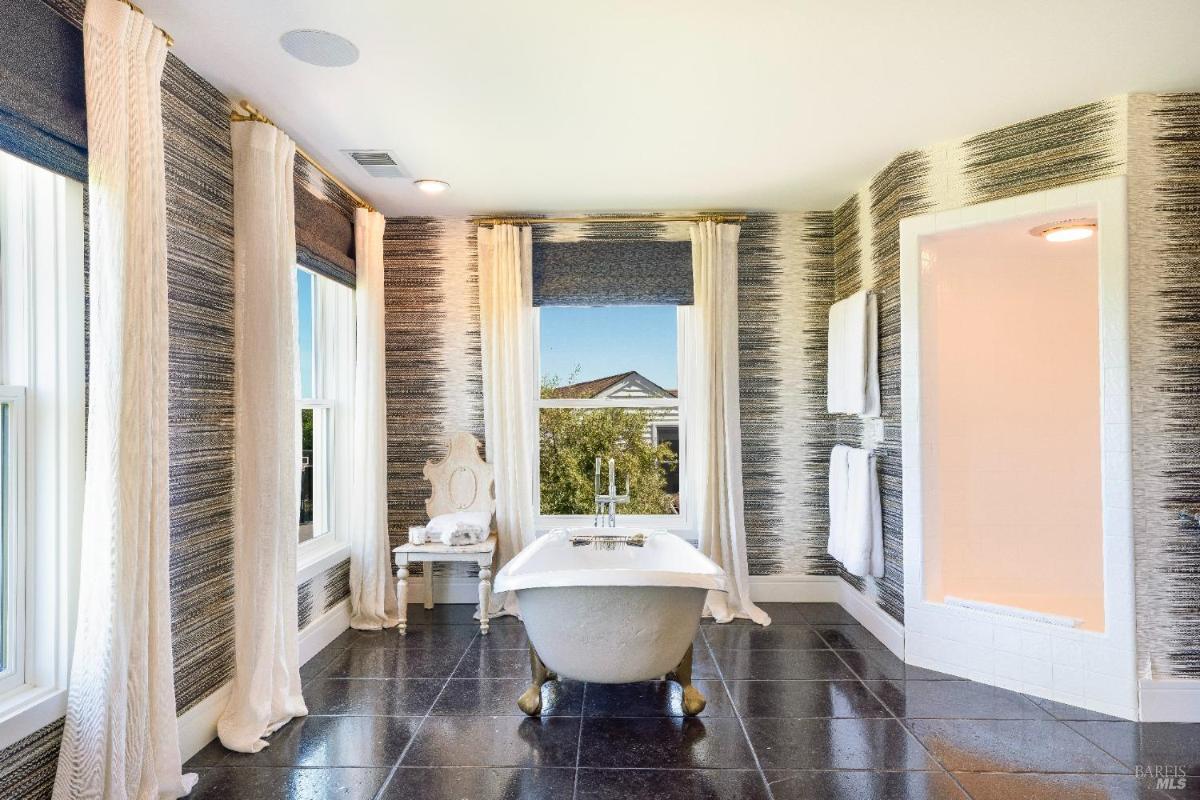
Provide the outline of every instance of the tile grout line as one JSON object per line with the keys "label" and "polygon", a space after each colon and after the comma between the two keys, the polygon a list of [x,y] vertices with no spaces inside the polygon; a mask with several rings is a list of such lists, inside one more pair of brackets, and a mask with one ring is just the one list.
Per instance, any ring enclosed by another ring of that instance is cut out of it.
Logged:
{"label": "tile grout line", "polygon": [[866,680],[862,678],[837,650],[832,650],[839,660],[858,680],[866,690],[900,726],[902,730],[918,744],[927,755],[958,788],[965,798],[973,797],[961,783],[951,770],[947,768],[943,762],[932,753],[924,743],[892,709],[871,687]]}
{"label": "tile grout line", "polygon": [[405,756],[416,740],[425,723],[431,715],[433,709],[444,693],[450,682],[480,634],[477,631],[446,678],[441,688],[404,747],[385,780],[373,797],[373,800],[380,800],[392,782],[397,771]]}
{"label": "tile grout line", "polygon": [[578,781],[581,757],[582,736],[585,717],[586,703],[586,695],[588,683],[584,681],[582,689],[581,703],[579,721],[579,729],[577,737],[577,749],[572,795],[572,800],[576,800],[578,791]]}
{"label": "tile grout line", "polygon": [[752,741],[749,735],[740,711],[727,685],[723,670],[704,631],[702,623],[700,630],[706,650],[716,669],[722,690],[730,702],[744,738],[754,760],[755,766],[766,791],[768,800],[774,800],[774,794]]}

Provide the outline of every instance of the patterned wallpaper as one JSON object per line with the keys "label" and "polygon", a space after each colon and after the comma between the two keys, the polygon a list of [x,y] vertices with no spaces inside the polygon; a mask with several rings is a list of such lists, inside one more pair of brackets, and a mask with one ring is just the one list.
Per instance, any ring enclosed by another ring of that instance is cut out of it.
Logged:
{"label": "patterned wallpaper", "polygon": [[[828,451],[835,437],[832,423],[824,413],[825,321],[832,293],[833,219],[831,213],[753,214],[743,225],[739,245],[739,275],[742,428],[748,546],[752,575],[832,573],[835,566],[823,555],[827,512],[825,501]],[[441,455],[446,434],[461,428],[483,438],[482,391],[475,228],[469,221],[428,218],[388,219],[385,240],[389,446],[389,520],[392,546],[405,542],[409,526],[424,522],[428,487],[420,472],[426,459]],[[535,242],[612,241],[689,241],[686,224],[649,222],[535,226]],[[453,565],[451,574],[470,575],[465,566]]]}
{"label": "patterned wallpaper", "polygon": [[[1200,559],[1196,524],[1180,518],[1182,510],[1200,508],[1200,398],[1200,182],[1200,94],[1155,95],[1137,94],[1089,104],[900,156],[834,212],[835,293],[839,299],[866,285],[880,292],[881,316],[880,362],[885,441],[879,450],[884,511],[886,568],[884,578],[850,581],[896,619],[903,622],[899,379],[898,220],[911,214],[959,207],[1114,175],[1129,176],[1131,343],[1134,441],[1133,468],[1139,665],[1144,675],[1200,678]],[[853,444],[861,438],[861,424],[838,421],[838,440]]]}
{"label": "patterned wallpaper", "polygon": [[[177,708],[181,714],[232,678],[233,648],[232,483],[233,471],[233,321],[232,168],[227,99],[177,58],[169,55],[162,82],[168,247],[170,512],[171,528],[170,572]],[[48,797],[52,787],[63,723],[60,719],[0,752],[0,800]],[[348,595],[348,560],[314,579],[319,586],[313,618]],[[77,25],[82,24],[83,0],[48,0],[47,4]],[[314,179],[304,187],[340,206],[344,204],[327,181]]]}
{"label": "patterned wallpaper", "polygon": [[[889,615],[904,622],[900,371],[899,222],[904,217],[1022,194],[1124,171],[1123,102],[1108,101],[1041,117],[965,139],[900,154],[835,211],[835,292],[838,300],[864,287],[876,290],[880,311],[879,367],[884,440],[877,448],[884,527],[885,573],[881,579],[841,576],[876,602]],[[862,423],[852,418],[838,418],[838,440],[852,445],[862,441]]]}
{"label": "patterned wallpaper", "polygon": [[1200,677],[1200,525],[1180,517],[1182,511],[1200,512],[1200,93],[1160,95],[1133,94],[1129,99],[1131,374],[1133,418],[1133,459],[1139,659],[1142,670],[1156,677]]}

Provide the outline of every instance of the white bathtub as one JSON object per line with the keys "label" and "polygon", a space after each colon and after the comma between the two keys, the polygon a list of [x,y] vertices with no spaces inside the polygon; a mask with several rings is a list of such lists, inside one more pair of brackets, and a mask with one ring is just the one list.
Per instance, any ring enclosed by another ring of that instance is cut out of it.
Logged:
{"label": "white bathtub", "polygon": [[[621,545],[611,550],[593,545],[573,546],[571,535],[632,536],[640,531],[627,528],[578,528],[544,535],[520,553],[495,576],[495,591],[516,591],[525,627],[534,651],[534,680],[538,686],[538,656],[548,671],[558,676],[597,683],[622,683],[654,679],[677,671],[697,632],[707,591],[726,589],[725,571],[682,539],[668,533],[648,533],[644,546]],[[690,682],[690,660],[679,679],[686,687]]]}

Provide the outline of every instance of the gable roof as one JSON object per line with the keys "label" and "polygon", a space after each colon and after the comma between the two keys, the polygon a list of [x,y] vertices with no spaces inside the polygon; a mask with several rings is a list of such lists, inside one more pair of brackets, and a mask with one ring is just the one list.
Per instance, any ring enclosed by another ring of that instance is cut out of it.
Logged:
{"label": "gable roof", "polygon": [[617,374],[559,387],[550,390],[545,393],[544,397],[554,399],[592,399],[623,383],[634,379],[649,386],[661,393],[661,396],[677,396],[676,390],[667,390],[646,378],[636,371],[628,371]]}

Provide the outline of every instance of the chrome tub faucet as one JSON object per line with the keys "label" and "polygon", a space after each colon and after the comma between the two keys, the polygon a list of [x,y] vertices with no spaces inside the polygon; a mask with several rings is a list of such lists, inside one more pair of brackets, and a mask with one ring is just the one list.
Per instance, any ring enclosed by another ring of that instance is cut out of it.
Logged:
{"label": "chrome tub faucet", "polygon": [[594,527],[601,527],[601,519],[607,505],[607,527],[616,527],[616,509],[618,504],[627,504],[630,499],[630,489],[629,476],[627,476],[625,493],[619,496],[616,492],[615,459],[609,457],[608,464],[608,494],[601,494],[600,485],[600,474],[602,466],[602,458],[598,455],[595,459],[594,481],[595,493],[595,508]]}

